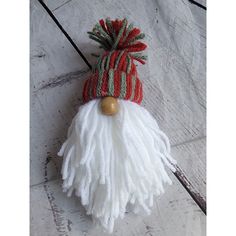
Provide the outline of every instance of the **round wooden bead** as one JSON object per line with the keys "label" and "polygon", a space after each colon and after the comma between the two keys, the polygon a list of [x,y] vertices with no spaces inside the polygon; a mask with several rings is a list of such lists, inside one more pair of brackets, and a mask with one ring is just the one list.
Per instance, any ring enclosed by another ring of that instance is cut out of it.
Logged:
{"label": "round wooden bead", "polygon": [[103,99],[102,97],[101,104],[101,110],[104,115],[110,115],[108,116],[114,115],[118,112],[119,108],[119,105],[117,99],[113,97],[104,97]]}

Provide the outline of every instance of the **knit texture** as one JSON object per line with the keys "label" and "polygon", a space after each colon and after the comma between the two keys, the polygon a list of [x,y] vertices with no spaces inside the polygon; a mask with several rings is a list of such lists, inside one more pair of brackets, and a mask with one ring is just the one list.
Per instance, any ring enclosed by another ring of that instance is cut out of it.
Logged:
{"label": "knit texture", "polygon": [[109,96],[135,102],[139,104],[141,103],[143,96],[142,84],[138,77],[136,66],[134,62],[135,60],[143,64],[145,63],[146,57],[139,52],[143,51],[147,45],[139,41],[145,36],[138,28],[134,28],[132,24],[128,25],[126,19],[110,21],[109,17],[106,21],[100,19],[99,23],[95,25],[92,32],[88,32],[90,38],[98,42],[105,51],[98,59],[92,75],[86,80],[83,91],[83,99],[85,103],[93,99]]}

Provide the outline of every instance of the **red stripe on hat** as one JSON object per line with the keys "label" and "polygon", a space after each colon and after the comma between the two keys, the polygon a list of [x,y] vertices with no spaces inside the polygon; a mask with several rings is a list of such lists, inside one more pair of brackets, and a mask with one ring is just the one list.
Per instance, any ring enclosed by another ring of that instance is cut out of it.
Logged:
{"label": "red stripe on hat", "polygon": [[119,71],[115,70],[114,73],[114,97],[118,97],[120,96],[121,86],[121,71]]}
{"label": "red stripe on hat", "polygon": [[127,54],[128,53],[124,52],[121,57],[117,68],[118,70],[122,70],[123,66],[124,68],[124,63],[126,62]]}
{"label": "red stripe on hat", "polygon": [[136,67],[134,63],[133,59],[131,59],[131,67],[130,74],[132,75],[136,75]]}
{"label": "red stripe on hat", "polygon": [[142,86],[140,79],[139,81],[138,94],[137,96],[136,103],[140,104],[139,103],[139,102],[141,94],[140,95],[141,91],[141,84]]}
{"label": "red stripe on hat", "polygon": [[127,72],[127,68],[128,64],[127,57],[128,57],[127,53],[125,53],[126,55],[125,59],[123,63],[123,65],[121,69],[122,71]]}
{"label": "red stripe on hat", "polygon": [[145,64],[145,61],[142,59],[138,58],[134,58],[134,60],[135,60],[141,63],[141,64]]}
{"label": "red stripe on hat", "polygon": [[114,20],[116,21],[112,21],[112,25],[115,32],[116,36],[118,35],[120,29],[119,24],[120,21],[118,20]]}
{"label": "red stripe on hat", "polygon": [[107,96],[108,84],[108,71],[104,71],[102,79],[102,84],[101,95],[102,97]]}
{"label": "red stripe on hat", "polygon": [[87,94],[88,88],[88,83],[89,79],[87,79],[84,85],[83,92],[83,98],[84,102],[87,102],[88,100],[88,92]]}
{"label": "red stripe on hat", "polygon": [[139,98],[137,102],[139,105],[142,101],[143,97],[143,91],[142,84],[140,81],[140,87]]}
{"label": "red stripe on hat", "polygon": [[114,51],[111,56],[110,61],[109,69],[110,68],[111,69],[112,68],[113,70],[115,63],[115,61],[119,52],[120,51]]}
{"label": "red stripe on hat", "polygon": [[88,101],[92,100],[91,99],[90,95],[90,91],[92,88],[91,89],[92,83],[92,81],[93,77],[90,77],[88,83],[87,89],[87,93]]}
{"label": "red stripe on hat", "polygon": [[134,28],[134,29],[130,31],[123,45],[124,49],[125,48],[127,47],[129,42],[135,37],[140,34],[140,29],[136,28]]}
{"label": "red stripe on hat", "polygon": [[126,76],[126,91],[125,100],[129,100],[132,94],[132,77],[130,74]]}
{"label": "red stripe on hat", "polygon": [[94,75],[93,88],[93,98],[96,98],[97,93],[98,79],[98,73],[97,71]]}
{"label": "red stripe on hat", "polygon": [[107,33],[107,31],[104,20],[102,19],[100,20],[99,21],[99,22],[104,31]]}
{"label": "red stripe on hat", "polygon": [[139,98],[139,94],[140,88],[139,89],[140,85],[140,82],[138,78],[136,80],[136,84],[134,90],[135,94],[134,92],[134,96],[133,101],[136,102],[137,102],[138,96]]}
{"label": "red stripe on hat", "polygon": [[[127,26],[127,21],[124,29],[124,30],[120,39],[118,43],[118,48],[122,48],[123,41],[126,34]],[[122,22],[121,27],[122,27],[124,20],[122,20]]]}
{"label": "red stripe on hat", "polygon": [[127,47],[127,51],[130,52],[135,52],[142,51],[146,49],[147,45],[141,42],[136,42],[138,43],[128,46]]}

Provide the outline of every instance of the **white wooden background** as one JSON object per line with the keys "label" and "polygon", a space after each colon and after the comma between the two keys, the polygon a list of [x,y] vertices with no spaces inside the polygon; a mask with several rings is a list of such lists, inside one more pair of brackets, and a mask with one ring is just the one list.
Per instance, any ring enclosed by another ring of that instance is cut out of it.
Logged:
{"label": "white wooden background", "polygon": [[[95,62],[90,53],[98,51],[97,45],[87,37],[87,33],[100,18],[107,17],[115,18],[127,17],[129,21],[133,22],[145,32],[148,45],[148,63],[144,66],[138,66],[139,73],[144,85],[144,100],[142,105],[151,112],[158,122],[160,126],[169,137],[172,145],[172,154],[178,161],[178,171],[175,175],[170,172],[174,184],[166,189],[166,193],[157,200],[151,216],[135,216],[128,213],[124,220],[117,222],[113,235],[122,236],[146,236],[206,236],[205,227],[206,221],[205,210],[206,188],[205,161],[205,115],[206,111],[205,80],[206,10],[186,0],[89,0],[45,0],[44,2],[86,58],[91,65]],[[78,199],[74,198],[67,198],[61,190],[60,170],[61,160],[56,154],[61,144],[65,139],[66,133],[72,119],[81,103],[81,92],[84,79],[90,74],[90,70],[42,5],[36,0],[31,0],[31,95],[31,236],[83,236],[108,235],[92,225],[90,217],[86,215]],[[197,2],[206,5],[204,0]]]}

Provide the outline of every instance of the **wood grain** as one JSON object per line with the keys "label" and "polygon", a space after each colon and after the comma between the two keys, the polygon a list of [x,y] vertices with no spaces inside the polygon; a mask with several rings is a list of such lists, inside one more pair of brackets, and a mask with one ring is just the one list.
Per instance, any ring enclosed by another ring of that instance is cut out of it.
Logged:
{"label": "wood grain", "polygon": [[201,138],[194,141],[192,141],[172,147],[172,154],[176,159],[179,164],[180,165],[178,165],[183,172],[183,174],[189,179],[187,180],[191,182],[192,188],[194,188],[196,192],[200,194],[203,199],[206,199],[206,178],[205,180],[206,172],[206,158],[205,160],[206,152],[206,142],[205,138]]}
{"label": "wood grain", "polygon": [[36,90],[48,83],[48,79],[53,78],[69,73],[74,72],[85,69],[87,65],[84,65],[83,61],[73,48],[69,43],[66,38],[58,28],[42,7],[37,0],[32,0],[30,6],[31,7],[30,12],[30,30],[31,34],[30,39],[30,73],[31,91]]}

